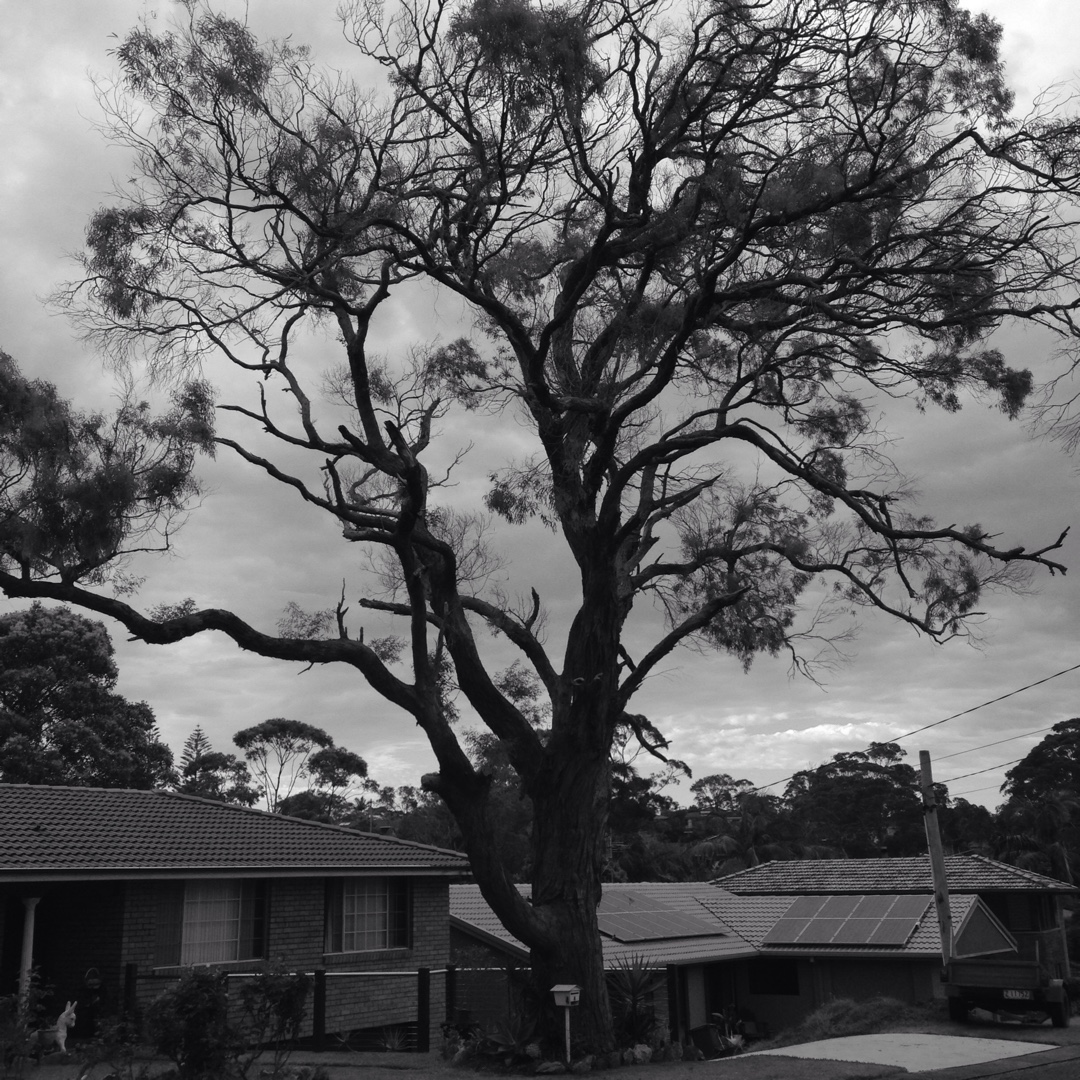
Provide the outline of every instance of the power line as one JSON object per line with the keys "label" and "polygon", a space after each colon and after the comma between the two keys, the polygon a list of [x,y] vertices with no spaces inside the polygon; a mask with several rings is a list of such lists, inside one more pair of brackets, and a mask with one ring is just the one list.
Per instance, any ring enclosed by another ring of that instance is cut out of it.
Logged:
{"label": "power line", "polygon": [[950,798],[959,798],[971,794],[994,789],[1000,790],[1000,785],[992,784],[974,789],[969,789],[963,792],[955,793],[950,793]]}
{"label": "power line", "polygon": [[1064,674],[1080,669],[1080,664],[1077,664],[1015,690],[970,708],[954,714],[943,719],[910,731],[891,740],[893,742],[898,742],[915,734],[925,731],[976,711],[989,705],[994,704],[1033,688],[1044,684]]}
{"label": "power line", "polygon": [[990,767],[954,777],[947,781],[938,781],[945,784],[953,783],[957,780],[995,771],[1013,764],[1017,764],[1025,759],[1021,758]]}
{"label": "power line", "polygon": [[935,763],[980,750],[1027,737],[1037,734],[1052,730],[1055,725],[1046,727],[1027,732],[1007,738],[984,744],[947,755],[938,756],[934,757]]}
{"label": "power line", "polygon": [[[1060,676],[1080,669],[1079,663],[1039,680],[965,710],[905,733],[890,740],[895,743],[911,736],[944,724],[950,721],[972,713],[990,705],[1000,702],[1028,690],[1044,684]],[[754,791],[762,791],[795,778],[793,774],[773,782],[755,787]],[[982,772],[991,771],[995,768],[1001,768],[1009,764],[1014,764],[1023,759],[1016,759],[1016,761],[993,767]],[[936,760],[944,760],[970,751],[962,751]],[[1024,734],[1035,734],[1050,728],[1044,728]],[[953,779],[958,779],[977,774],[971,773]],[[984,746],[998,745],[998,743],[991,743]],[[1022,735],[1012,738],[1021,738],[1026,736]],[[981,749],[986,747],[977,747],[972,749]],[[1013,741],[1006,739],[999,742]]]}

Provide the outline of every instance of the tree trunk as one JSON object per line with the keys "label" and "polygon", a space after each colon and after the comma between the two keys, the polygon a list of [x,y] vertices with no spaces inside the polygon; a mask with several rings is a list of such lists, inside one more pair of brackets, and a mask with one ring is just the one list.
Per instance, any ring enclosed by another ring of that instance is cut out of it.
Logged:
{"label": "tree trunk", "polygon": [[[601,896],[602,852],[607,820],[610,764],[607,754],[595,752],[568,759],[566,754],[551,755],[559,765],[546,771],[534,794],[532,904],[546,930],[546,944],[531,946],[533,977],[546,1006],[552,1005],[551,987],[557,984],[575,984],[581,988],[580,1004],[571,1011],[572,1040],[577,1048],[597,1052],[614,1049],[614,1034],[605,978],[602,945],[597,926],[596,910]],[[559,1040],[563,1040],[561,1010],[558,1010]]]}

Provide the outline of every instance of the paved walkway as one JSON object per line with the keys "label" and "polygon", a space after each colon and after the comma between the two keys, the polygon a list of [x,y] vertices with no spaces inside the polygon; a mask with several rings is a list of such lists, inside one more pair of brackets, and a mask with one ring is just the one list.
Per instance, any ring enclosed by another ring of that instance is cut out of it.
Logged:
{"label": "paved walkway", "polygon": [[758,1051],[744,1056],[781,1056],[897,1066],[912,1072],[933,1071],[997,1061],[1050,1051],[1055,1048],[1047,1044],[993,1039],[911,1033],[886,1033],[835,1038],[772,1050]]}

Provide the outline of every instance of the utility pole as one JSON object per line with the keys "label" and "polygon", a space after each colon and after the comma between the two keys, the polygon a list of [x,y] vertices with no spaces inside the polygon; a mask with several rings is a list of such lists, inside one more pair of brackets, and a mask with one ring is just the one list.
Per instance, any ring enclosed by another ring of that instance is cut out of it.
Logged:
{"label": "utility pole", "polygon": [[926,751],[920,751],[921,786],[924,814],[924,822],[928,845],[934,890],[934,899],[940,933],[943,964],[943,969],[947,969],[951,959],[953,948],[952,925],[945,866],[935,792],[933,782],[930,754]]}

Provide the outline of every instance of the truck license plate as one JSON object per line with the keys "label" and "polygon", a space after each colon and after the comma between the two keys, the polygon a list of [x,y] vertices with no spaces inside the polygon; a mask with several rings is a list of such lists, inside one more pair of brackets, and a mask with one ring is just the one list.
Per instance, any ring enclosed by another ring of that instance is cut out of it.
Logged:
{"label": "truck license plate", "polygon": [[1018,989],[1004,989],[1003,993],[1004,999],[1021,1000],[1031,1000],[1033,996],[1031,991]]}

